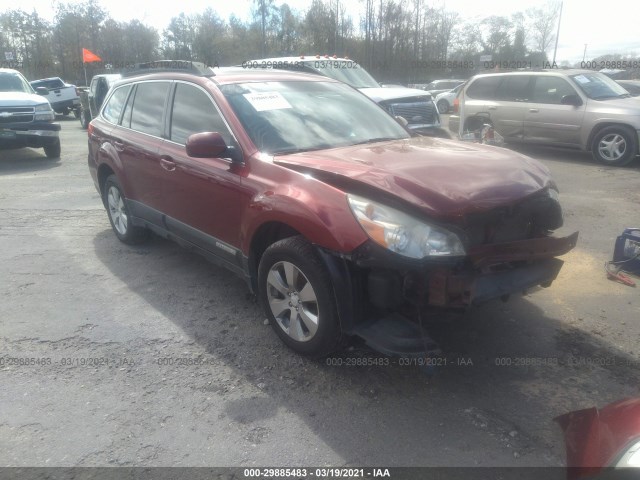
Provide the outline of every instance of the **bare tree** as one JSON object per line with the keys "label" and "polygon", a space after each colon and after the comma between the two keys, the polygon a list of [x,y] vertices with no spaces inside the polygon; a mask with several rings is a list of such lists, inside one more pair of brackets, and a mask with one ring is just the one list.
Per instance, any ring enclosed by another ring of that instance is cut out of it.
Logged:
{"label": "bare tree", "polygon": [[558,17],[560,6],[560,2],[556,1],[548,2],[544,7],[534,7],[527,10],[526,15],[529,21],[532,33],[532,41],[531,46],[534,51],[546,54],[547,51],[555,39],[555,33],[557,26]]}

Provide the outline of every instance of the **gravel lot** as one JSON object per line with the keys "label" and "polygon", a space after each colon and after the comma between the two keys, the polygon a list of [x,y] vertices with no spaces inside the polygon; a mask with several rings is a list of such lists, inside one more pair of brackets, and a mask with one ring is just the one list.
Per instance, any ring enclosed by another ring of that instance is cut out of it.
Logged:
{"label": "gravel lot", "polygon": [[[565,257],[566,264],[553,286],[504,303],[493,303],[468,314],[464,319],[435,324],[433,334],[447,355],[448,364],[429,376],[418,368],[396,365],[371,367],[333,366],[292,355],[279,341],[240,279],[159,237],[141,247],[129,247],[116,240],[88,171],[86,133],[75,119],[62,119],[62,159],[51,162],[38,150],[0,151],[0,357],[0,466],[424,466],[556,466],[564,464],[564,445],[553,417],[572,410],[596,406],[639,394],[640,298],[636,289],[606,280],[602,264],[612,255],[615,238],[625,227],[638,226],[640,167],[610,168],[597,165],[588,154],[541,148],[519,149],[549,165],[558,183],[565,212],[564,233],[581,230],[578,247]],[[526,359],[557,359],[559,365],[515,366]],[[359,346],[336,358],[373,355]],[[513,358],[511,367],[495,365],[500,358]],[[15,359],[33,359],[36,364],[20,365]]]}

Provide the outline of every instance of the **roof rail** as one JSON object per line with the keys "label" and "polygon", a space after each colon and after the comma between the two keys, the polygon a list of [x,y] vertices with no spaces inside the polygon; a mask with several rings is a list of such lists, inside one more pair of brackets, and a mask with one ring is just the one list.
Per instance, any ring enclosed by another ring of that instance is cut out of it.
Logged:
{"label": "roof rail", "polygon": [[205,65],[204,63],[187,60],[159,60],[148,62],[135,64],[133,68],[124,70],[121,76],[126,77],[156,73],[172,72],[187,73],[193,74],[199,76],[207,76],[205,77],[215,76],[212,66]]}

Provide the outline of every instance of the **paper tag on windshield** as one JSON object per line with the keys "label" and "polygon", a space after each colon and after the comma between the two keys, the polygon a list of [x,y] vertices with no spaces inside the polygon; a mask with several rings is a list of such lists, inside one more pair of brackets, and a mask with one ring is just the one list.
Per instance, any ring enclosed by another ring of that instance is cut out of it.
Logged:
{"label": "paper tag on windshield", "polygon": [[255,93],[243,94],[243,95],[257,111],[265,111],[292,108],[288,101],[278,92],[263,92],[261,93]]}
{"label": "paper tag on windshield", "polygon": [[591,81],[583,75],[578,75],[574,77],[575,80],[582,84],[588,83]]}

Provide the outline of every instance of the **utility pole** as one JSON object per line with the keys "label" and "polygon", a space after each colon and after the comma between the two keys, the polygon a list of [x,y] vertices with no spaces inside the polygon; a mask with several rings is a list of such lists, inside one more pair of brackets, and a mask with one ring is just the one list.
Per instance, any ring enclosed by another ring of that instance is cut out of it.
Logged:
{"label": "utility pole", "polygon": [[262,44],[262,58],[266,58],[266,31],[265,33],[266,27],[266,11],[265,0],[260,1],[261,18],[261,22]]}
{"label": "utility pole", "polygon": [[587,45],[589,44],[585,43],[584,45],[583,62],[584,62],[586,57]]}
{"label": "utility pole", "polygon": [[558,44],[560,30],[562,13],[563,7],[563,2],[561,2],[559,15],[558,24],[555,43],[554,51],[553,60],[552,64],[554,64],[556,60],[556,56]]}

